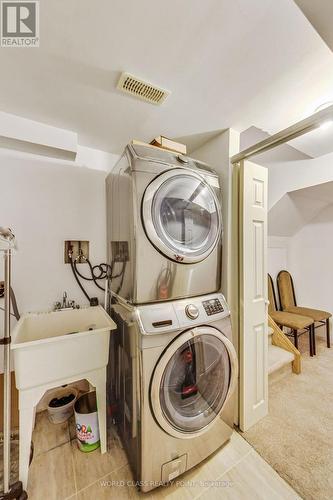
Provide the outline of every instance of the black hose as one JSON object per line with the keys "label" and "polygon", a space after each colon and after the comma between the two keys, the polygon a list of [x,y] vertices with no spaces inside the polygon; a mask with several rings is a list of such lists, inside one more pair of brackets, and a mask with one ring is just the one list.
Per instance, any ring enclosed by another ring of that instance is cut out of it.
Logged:
{"label": "black hose", "polygon": [[[5,308],[4,308],[0,306],[0,310],[5,312],[6,311]],[[12,312],[10,312],[10,315],[14,317],[16,317],[14,313]],[[1,496],[0,499],[1,500]]]}
{"label": "black hose", "polygon": [[[97,287],[101,290],[105,292],[105,288],[100,285],[96,280],[101,280],[105,281],[108,277],[111,280],[121,277],[123,277],[124,269],[125,267],[123,262],[122,270],[116,275],[112,277],[113,267],[108,264],[103,263],[93,266],[88,258],[82,257],[88,265],[91,275],[91,277],[84,276],[77,268],[78,263],[76,258],[74,261],[74,267],[76,272],[79,277],[87,281],[93,281]],[[100,273],[96,276],[96,270]]]}
{"label": "black hose", "polygon": [[89,302],[90,304],[91,299],[81,283],[78,276],[77,276],[74,265],[72,257],[72,255],[69,255],[70,259],[71,268],[75,278],[80,288]]}
{"label": "black hose", "polygon": [[[89,281],[101,280],[105,280],[109,273],[109,269],[110,271],[112,267],[105,263],[102,263],[94,266],[93,267],[88,258],[84,257],[80,257],[85,259],[85,261],[89,266],[92,277],[91,278],[83,275],[80,272],[77,268],[78,261],[75,258],[74,264],[77,273],[81,278],[86,280]],[[96,276],[95,270],[98,269],[100,274]]]}
{"label": "black hose", "polygon": [[[10,312],[10,315],[16,318],[17,322],[20,318],[20,314],[18,308],[16,299],[15,294],[12,288],[10,288],[10,293],[11,303],[13,310],[13,312]],[[2,307],[0,307],[0,310],[4,311],[6,310]],[[0,297],[1,299],[4,295],[3,293]]]}
{"label": "black hose", "polygon": [[10,294],[12,306],[13,307],[13,311],[14,315],[17,320],[17,322],[20,318],[20,316],[18,308],[16,299],[15,294],[12,288],[10,288]]}
{"label": "black hose", "polygon": [[82,255],[80,257],[88,264],[91,275],[91,277],[83,275],[77,268],[78,261],[77,263],[78,257],[74,261],[71,252],[69,255],[72,271],[76,280],[87,299],[91,301],[90,297],[85,290],[79,278],[88,281],[93,281],[96,286],[105,293],[105,288],[101,286],[98,282],[98,280],[104,280],[108,279],[111,281],[117,278],[122,278],[116,292],[118,294],[122,286],[124,278],[126,266],[126,262],[123,262],[122,268],[120,272],[113,276],[113,271],[114,261],[111,265],[103,263],[93,266],[92,265],[89,259]]}
{"label": "black hose", "polygon": [[119,276],[121,276],[121,279],[118,287],[116,291],[117,296],[118,295],[122,287],[124,279],[126,267],[127,262],[125,261],[123,264],[121,272],[120,271]]}

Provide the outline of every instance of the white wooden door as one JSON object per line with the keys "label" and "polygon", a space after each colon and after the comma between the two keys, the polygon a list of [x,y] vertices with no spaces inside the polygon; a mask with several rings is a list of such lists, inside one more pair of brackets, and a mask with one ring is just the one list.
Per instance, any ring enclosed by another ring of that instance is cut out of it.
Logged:
{"label": "white wooden door", "polygon": [[240,389],[239,393],[240,413],[239,425],[242,430],[246,430],[267,414],[268,410],[267,330],[267,205],[267,189],[268,173],[267,169],[248,161],[243,161],[240,165],[240,211],[239,215],[240,243],[240,332],[239,340],[240,366]]}

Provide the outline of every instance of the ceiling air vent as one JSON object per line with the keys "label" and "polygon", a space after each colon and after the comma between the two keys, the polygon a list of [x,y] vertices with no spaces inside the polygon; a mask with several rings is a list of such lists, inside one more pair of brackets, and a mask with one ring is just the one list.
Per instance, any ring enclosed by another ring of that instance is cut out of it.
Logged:
{"label": "ceiling air vent", "polygon": [[131,95],[157,105],[161,105],[163,103],[170,93],[169,91],[160,88],[148,82],[146,82],[128,73],[125,72],[121,74],[117,87],[118,89]]}

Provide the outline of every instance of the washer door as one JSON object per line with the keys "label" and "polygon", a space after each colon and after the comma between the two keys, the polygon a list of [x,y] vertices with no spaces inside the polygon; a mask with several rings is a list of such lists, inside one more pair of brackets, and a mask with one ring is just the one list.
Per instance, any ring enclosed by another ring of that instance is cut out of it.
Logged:
{"label": "washer door", "polygon": [[237,358],[235,350],[231,342],[219,331],[211,327],[198,327],[183,333],[169,346],[160,359],[154,371],[151,387],[151,402],[156,419],[162,428],[171,435],[183,438],[192,438],[205,432],[218,416],[222,410],[226,401],[233,390],[237,379]]}
{"label": "washer door", "polygon": [[142,205],[142,214],[143,224],[147,235],[153,245],[166,256],[178,262],[191,263],[199,262],[208,256],[214,248],[219,238],[221,230],[221,217],[219,204],[214,192],[200,175],[183,169],[175,169],[160,175],[149,184],[144,195]]}

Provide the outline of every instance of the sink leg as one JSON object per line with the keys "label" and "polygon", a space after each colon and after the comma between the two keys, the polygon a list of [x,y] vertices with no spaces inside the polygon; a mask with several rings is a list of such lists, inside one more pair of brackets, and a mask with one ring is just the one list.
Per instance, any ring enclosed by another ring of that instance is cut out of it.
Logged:
{"label": "sink leg", "polygon": [[29,407],[25,408],[20,407],[19,416],[19,478],[23,485],[23,489],[26,490],[28,482],[29,463],[31,448],[31,441],[33,428],[34,418],[34,406]]}
{"label": "sink leg", "polygon": [[96,396],[98,412],[98,417],[100,438],[101,448],[101,453],[104,454],[107,450],[107,434],[106,411],[106,368],[93,372],[93,374],[89,375],[89,382],[95,387],[96,391]]}

